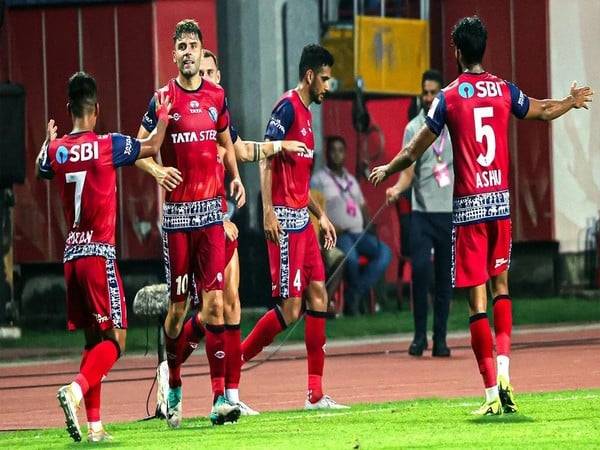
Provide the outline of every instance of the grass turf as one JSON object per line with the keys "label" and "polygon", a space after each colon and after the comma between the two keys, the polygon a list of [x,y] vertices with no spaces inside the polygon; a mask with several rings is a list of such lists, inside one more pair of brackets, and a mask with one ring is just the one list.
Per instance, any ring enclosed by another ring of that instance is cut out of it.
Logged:
{"label": "grass turf", "polygon": [[[185,419],[180,430],[169,430],[163,421],[135,422],[116,424],[107,427],[116,440],[109,447],[123,449],[128,448],[279,449],[388,449],[424,447],[443,448],[600,448],[600,411],[596,406],[600,397],[600,389],[543,393],[521,394],[518,398],[521,410],[516,414],[499,417],[473,417],[468,413],[478,406],[480,399],[471,398],[451,399],[428,399],[377,404],[354,405],[350,410],[318,412],[295,411],[268,413],[255,417],[244,417],[234,426],[213,427],[206,418]],[[0,448],[71,448],[88,446],[88,443],[74,444],[63,429],[0,433]]]}
{"label": "grass turf", "polygon": [[[513,301],[514,325],[523,325],[600,322],[600,302],[596,300],[588,300],[576,298],[546,298],[542,299],[517,297]],[[412,313],[407,310],[395,312],[385,312],[355,317],[343,317],[328,321],[328,339],[343,338],[354,338],[399,333],[409,333],[413,331]],[[63,329],[38,330],[24,329],[22,339],[14,341],[5,339],[0,345],[4,348],[32,348],[57,349],[61,355],[71,355],[80,353],[83,339],[81,333],[70,333]],[[156,343],[156,327],[153,321],[149,328],[137,326],[128,329],[127,352],[137,352],[145,350],[148,335],[149,349],[153,353]],[[466,300],[457,298],[452,303],[448,324],[448,331],[468,331],[468,310]],[[256,314],[242,314],[242,334],[247,335],[259,318]],[[303,340],[304,327],[299,324],[290,337],[290,341]],[[432,314],[429,315],[431,329]],[[488,308],[491,316],[492,308]]]}

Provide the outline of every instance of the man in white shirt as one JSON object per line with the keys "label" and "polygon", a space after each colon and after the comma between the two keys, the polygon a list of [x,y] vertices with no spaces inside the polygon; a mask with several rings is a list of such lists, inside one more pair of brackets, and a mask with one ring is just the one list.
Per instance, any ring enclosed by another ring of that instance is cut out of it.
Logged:
{"label": "man in white shirt", "polygon": [[[326,145],[326,156],[327,166],[315,174],[312,180],[312,187],[322,192],[325,198],[328,215],[335,227],[338,236],[337,247],[347,254],[346,267],[345,313],[356,316],[360,311],[360,301],[384,274],[391,260],[391,252],[388,246],[377,238],[374,231],[370,230],[359,240],[355,248],[349,251],[363,232],[365,226],[369,221],[368,211],[357,179],[344,167],[346,159],[346,144],[343,138],[339,136],[332,136],[327,138]],[[365,256],[369,262],[363,267],[359,266],[359,256]]]}

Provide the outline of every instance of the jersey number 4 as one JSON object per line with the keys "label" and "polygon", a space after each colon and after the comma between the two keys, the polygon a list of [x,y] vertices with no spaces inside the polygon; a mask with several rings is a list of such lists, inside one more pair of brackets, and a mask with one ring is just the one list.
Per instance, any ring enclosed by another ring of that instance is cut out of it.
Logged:
{"label": "jersey number 4", "polygon": [[82,194],[86,176],[87,171],[81,171],[77,172],[65,173],[66,183],[75,183],[74,205],[75,209],[75,217],[73,227],[78,226],[80,219]]}
{"label": "jersey number 4", "polygon": [[491,125],[482,123],[484,118],[492,118],[494,114],[493,107],[480,107],[478,108],[474,108],[475,133],[476,141],[483,144],[483,138],[486,137],[487,151],[485,155],[481,154],[477,157],[477,162],[484,167],[488,167],[494,161],[496,148],[496,141],[494,131]]}

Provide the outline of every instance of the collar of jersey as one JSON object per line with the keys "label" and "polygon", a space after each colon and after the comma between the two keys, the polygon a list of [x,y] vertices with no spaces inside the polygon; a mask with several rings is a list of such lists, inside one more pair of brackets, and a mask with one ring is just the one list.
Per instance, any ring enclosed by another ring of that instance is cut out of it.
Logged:
{"label": "collar of jersey", "polygon": [[179,84],[176,78],[174,80],[176,86],[183,91],[189,93],[193,93],[197,92],[202,89],[204,83],[204,79],[202,77],[201,79],[201,83],[198,88],[197,88],[194,90],[190,90],[186,89]]}

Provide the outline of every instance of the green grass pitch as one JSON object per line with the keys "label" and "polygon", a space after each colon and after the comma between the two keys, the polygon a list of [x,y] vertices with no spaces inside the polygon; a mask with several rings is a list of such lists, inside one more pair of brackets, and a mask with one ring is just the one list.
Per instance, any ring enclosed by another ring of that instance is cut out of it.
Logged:
{"label": "green grass pitch", "polygon": [[[296,411],[265,413],[256,417],[244,417],[235,425],[213,427],[206,418],[186,418],[179,430],[170,430],[164,421],[136,422],[113,424],[106,427],[116,439],[109,445],[100,445],[105,448],[216,449],[372,449],[433,448],[600,448],[600,389],[544,393],[522,394],[517,397],[521,410],[516,414],[499,417],[474,417],[468,413],[479,405],[479,398],[441,399],[428,399],[377,404],[354,405],[350,410],[317,412]],[[63,429],[0,433],[0,448],[66,448],[89,447],[87,443],[74,444]]]}

